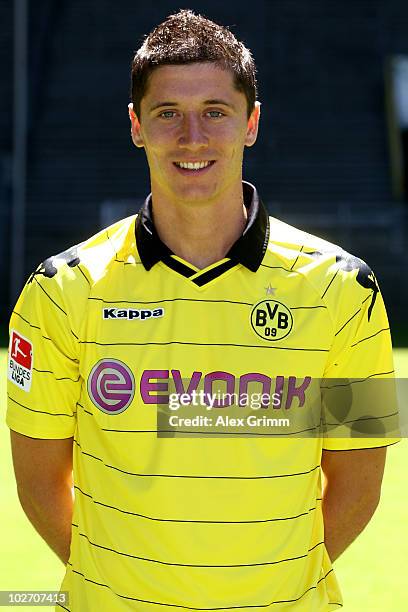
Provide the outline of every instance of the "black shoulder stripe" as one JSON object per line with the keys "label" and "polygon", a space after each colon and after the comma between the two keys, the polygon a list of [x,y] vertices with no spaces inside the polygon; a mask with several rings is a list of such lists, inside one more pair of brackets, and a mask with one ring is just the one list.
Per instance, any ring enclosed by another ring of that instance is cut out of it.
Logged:
{"label": "black shoulder stripe", "polygon": [[375,337],[381,333],[385,331],[389,331],[390,329],[390,327],[386,327],[381,329],[375,333],[367,337],[366,337],[351,345],[351,347],[353,347],[365,341]]}
{"label": "black shoulder stripe", "polygon": [[110,245],[111,245],[113,253],[114,253],[114,261],[120,263],[125,263],[125,260],[118,259],[118,254],[114,242],[109,234],[108,230],[107,232],[106,230],[106,235],[108,239]]}
{"label": "black shoulder stripe", "polygon": [[38,281],[35,277],[34,281],[35,280],[37,284],[49,299],[65,316],[68,316],[65,310],[51,297]]}
{"label": "black shoulder stripe", "polygon": [[85,279],[89,286],[91,287],[91,283],[87,276],[85,274],[78,262],[77,268]]}
{"label": "black shoulder stripe", "polygon": [[302,245],[302,246],[298,253],[296,258],[293,262],[290,269],[293,270],[303,250],[305,245]]}
{"label": "black shoulder stripe", "polygon": [[[50,296],[41,284],[37,279],[34,279],[39,287],[40,287],[45,294],[54,305],[68,318],[68,315],[66,311]],[[69,330],[74,337],[79,341],[79,338],[71,328],[69,328]]]}
{"label": "black shoulder stripe", "polygon": [[336,337],[354,318],[362,309],[361,307],[342,325],[342,326],[335,334]]}
{"label": "black shoulder stripe", "polygon": [[321,296],[321,299],[323,299],[323,298],[327,292],[334,280],[338,273],[340,268],[338,267],[336,270],[335,274],[333,276],[328,285]]}

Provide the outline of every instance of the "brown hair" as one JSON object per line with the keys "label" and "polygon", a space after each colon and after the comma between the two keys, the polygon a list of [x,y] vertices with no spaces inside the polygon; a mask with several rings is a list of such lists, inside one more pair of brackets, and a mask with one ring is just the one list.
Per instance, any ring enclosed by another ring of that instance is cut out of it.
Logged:
{"label": "brown hair", "polygon": [[217,24],[203,16],[194,14],[191,10],[180,10],[178,13],[171,15],[148,35],[134,57],[131,70],[131,97],[136,114],[140,121],[140,107],[141,101],[146,92],[150,75],[158,66],[173,64],[187,64],[195,62],[215,62],[223,68],[231,71],[234,76],[234,84],[237,90],[243,92],[247,101],[247,113],[248,119],[254,109],[257,93],[256,70],[253,58],[250,52],[243,43],[238,41],[232,32],[226,27]]}

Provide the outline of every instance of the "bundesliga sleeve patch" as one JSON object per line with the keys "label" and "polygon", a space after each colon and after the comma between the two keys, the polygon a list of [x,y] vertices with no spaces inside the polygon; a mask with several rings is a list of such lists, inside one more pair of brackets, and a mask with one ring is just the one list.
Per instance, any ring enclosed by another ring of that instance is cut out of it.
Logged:
{"label": "bundesliga sleeve patch", "polygon": [[14,384],[25,392],[29,392],[31,387],[33,364],[33,347],[31,342],[19,333],[14,330],[11,330],[10,345],[8,359],[8,379]]}

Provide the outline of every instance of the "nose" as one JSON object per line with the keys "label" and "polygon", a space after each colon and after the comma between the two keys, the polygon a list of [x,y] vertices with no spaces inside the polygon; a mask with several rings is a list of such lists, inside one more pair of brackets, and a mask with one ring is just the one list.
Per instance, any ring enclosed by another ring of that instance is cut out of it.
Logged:
{"label": "nose", "polygon": [[182,148],[186,148],[192,150],[198,150],[208,146],[208,138],[205,132],[205,127],[200,116],[194,113],[186,113],[184,116],[181,129],[181,133],[179,137],[179,146]]}

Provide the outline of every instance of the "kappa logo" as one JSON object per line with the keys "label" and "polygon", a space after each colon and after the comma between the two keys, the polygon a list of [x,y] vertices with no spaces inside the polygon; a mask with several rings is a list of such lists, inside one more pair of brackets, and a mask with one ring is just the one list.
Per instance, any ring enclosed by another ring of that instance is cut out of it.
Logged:
{"label": "kappa logo", "polygon": [[293,325],[293,318],[290,310],[283,304],[275,300],[264,300],[254,305],[251,314],[251,325],[256,334],[267,341],[277,341],[283,339],[291,332]]}
{"label": "kappa logo", "polygon": [[135,320],[143,321],[152,318],[159,318],[164,316],[164,308],[148,309],[122,309],[113,307],[111,308],[103,308],[102,315],[104,320],[114,320],[118,319]]}

